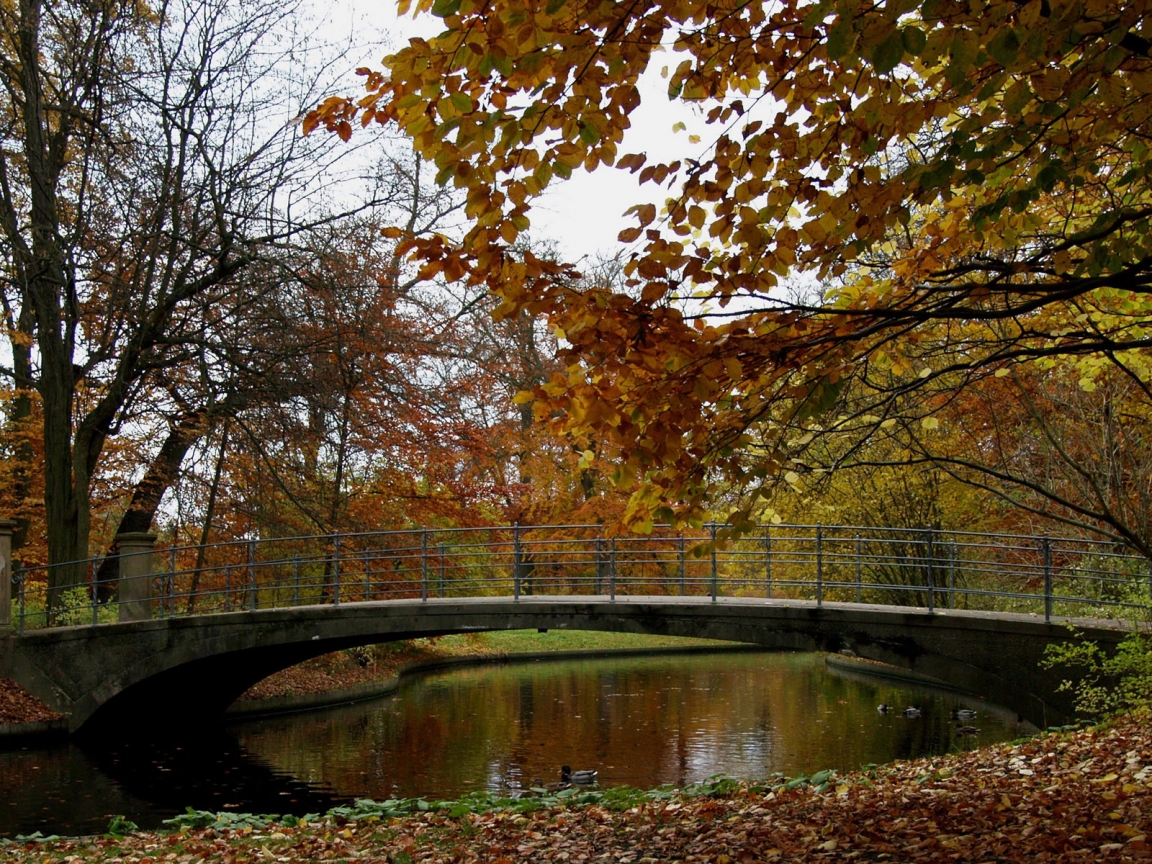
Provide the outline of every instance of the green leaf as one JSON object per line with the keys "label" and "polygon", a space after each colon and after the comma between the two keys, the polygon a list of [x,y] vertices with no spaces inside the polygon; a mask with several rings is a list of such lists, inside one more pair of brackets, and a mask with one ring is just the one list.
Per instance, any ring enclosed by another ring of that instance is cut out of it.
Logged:
{"label": "green leaf", "polygon": [[1013,64],[1016,60],[1021,44],[1020,40],[1014,28],[1010,26],[1004,26],[996,34],[987,44],[988,53],[1001,65],[1007,67]]}
{"label": "green leaf", "polygon": [[598,130],[590,124],[582,123],[579,130],[579,137],[584,143],[592,145],[598,142],[601,136]]}
{"label": "green leaf", "polygon": [[457,13],[461,4],[461,0],[435,0],[431,10],[432,14],[438,17],[445,18],[453,15]]}
{"label": "green leaf", "polygon": [[827,38],[826,52],[829,59],[836,60],[845,56],[855,47],[856,35],[850,20],[841,19],[829,32]]}
{"label": "green leaf", "polygon": [[912,56],[919,56],[924,49],[927,43],[927,37],[923,30],[914,26],[902,28],[901,33],[903,42],[904,50]]}
{"label": "green leaf", "polygon": [[545,9],[545,13],[548,15],[554,15],[566,5],[567,0],[550,0]]}
{"label": "green leaf", "polygon": [[573,170],[568,166],[561,162],[557,161],[553,163],[553,173],[563,179],[570,179]]}
{"label": "green leaf", "polygon": [[467,113],[472,111],[474,107],[473,101],[467,94],[460,92],[454,92],[449,96],[449,100],[453,106],[461,113]]}
{"label": "green leaf", "polygon": [[892,71],[901,61],[905,52],[904,41],[900,30],[895,29],[875,49],[871,59],[876,71],[882,74]]}

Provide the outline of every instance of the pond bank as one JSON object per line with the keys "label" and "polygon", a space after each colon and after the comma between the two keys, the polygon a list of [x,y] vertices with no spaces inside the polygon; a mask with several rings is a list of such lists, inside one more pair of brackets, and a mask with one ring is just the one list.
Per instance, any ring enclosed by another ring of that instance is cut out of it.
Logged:
{"label": "pond bank", "polygon": [[138,832],[119,824],[122,835],[0,844],[0,862],[7,864],[199,862],[245,864],[367,860],[395,864],[517,864],[608,860],[633,864],[738,864],[745,861],[787,862],[835,860],[1054,862],[1075,861],[1146,861],[1152,858],[1152,728],[1145,710],[1093,729],[1045,735],[1027,741],[817,778],[749,784],[720,781],[685,790],[608,790],[600,794],[572,793],[572,801],[513,801],[493,811],[493,802],[472,798],[451,804],[421,803],[410,816],[389,815],[403,801],[341,809],[303,821],[227,814],[192,814],[173,832]]}

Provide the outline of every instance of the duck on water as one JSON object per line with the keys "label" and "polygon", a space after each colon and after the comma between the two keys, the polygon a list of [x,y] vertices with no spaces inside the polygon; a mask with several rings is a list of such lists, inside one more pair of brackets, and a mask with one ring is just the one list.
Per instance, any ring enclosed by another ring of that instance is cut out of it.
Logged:
{"label": "duck on water", "polygon": [[581,770],[572,770],[567,764],[561,767],[561,782],[579,785],[591,785],[596,783],[596,779],[598,775],[598,771],[589,769]]}

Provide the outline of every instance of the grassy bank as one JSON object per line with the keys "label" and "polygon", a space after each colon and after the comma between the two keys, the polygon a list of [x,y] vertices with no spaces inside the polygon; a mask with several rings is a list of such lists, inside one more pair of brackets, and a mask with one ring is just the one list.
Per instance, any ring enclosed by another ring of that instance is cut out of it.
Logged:
{"label": "grassy bank", "polygon": [[1008,862],[1145,861],[1152,857],[1148,841],[1152,823],[1152,733],[1147,712],[1126,715],[1100,728],[1041,736],[1028,741],[846,773],[749,784],[720,781],[684,790],[564,791],[536,800],[501,801],[478,795],[458,802],[366,802],[304,819],[192,813],[173,821],[169,832],[137,832],[122,824],[113,827],[123,835],[0,844],[0,863],[37,864],[92,862],[135,864],[210,862],[241,864],[366,860],[391,864],[502,864],[612,861],[621,864],[729,864],[814,861],[985,861]]}

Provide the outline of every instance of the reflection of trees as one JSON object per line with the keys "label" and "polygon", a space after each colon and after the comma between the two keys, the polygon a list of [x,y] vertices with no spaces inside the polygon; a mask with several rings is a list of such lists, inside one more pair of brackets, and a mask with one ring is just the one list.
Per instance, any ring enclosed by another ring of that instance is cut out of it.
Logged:
{"label": "reflection of trees", "polygon": [[[503,781],[525,786],[536,777],[554,781],[562,763],[600,768],[603,782],[646,786],[694,782],[718,771],[751,778],[834,767],[851,770],[864,763],[946,750],[949,742],[948,703],[938,696],[913,696],[893,684],[857,681],[825,673],[822,659],[814,655],[758,653],[543,663],[462,669],[409,683],[391,700],[318,714],[269,721],[239,730],[245,746],[302,780],[327,783],[345,795],[448,797]],[[916,722],[878,716],[874,708],[880,701],[903,705],[914,698],[925,705],[925,716]]]}

